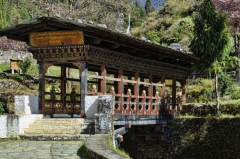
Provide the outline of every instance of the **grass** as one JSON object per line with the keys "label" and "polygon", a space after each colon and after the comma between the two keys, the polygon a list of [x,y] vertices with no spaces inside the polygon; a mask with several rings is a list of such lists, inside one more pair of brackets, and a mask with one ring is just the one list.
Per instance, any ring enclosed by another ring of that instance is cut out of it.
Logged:
{"label": "grass", "polygon": [[6,71],[10,70],[10,64],[8,63],[2,63],[4,64],[0,64],[0,73]]}
{"label": "grass", "polygon": [[118,153],[119,154],[120,154],[127,157],[127,158],[131,159],[131,158],[128,153],[125,152],[125,151],[118,148],[115,148],[113,145],[112,139],[111,138],[107,138],[106,141],[106,145],[107,143],[108,148]]}

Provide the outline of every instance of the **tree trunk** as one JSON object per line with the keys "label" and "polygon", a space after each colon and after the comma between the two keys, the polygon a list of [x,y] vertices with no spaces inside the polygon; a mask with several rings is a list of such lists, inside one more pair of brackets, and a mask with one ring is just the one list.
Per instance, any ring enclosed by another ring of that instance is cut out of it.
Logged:
{"label": "tree trunk", "polygon": [[220,101],[219,97],[218,84],[218,76],[219,75],[215,74],[215,89],[216,93],[217,105],[216,104],[217,108],[217,115],[219,115],[220,111],[219,113]]}

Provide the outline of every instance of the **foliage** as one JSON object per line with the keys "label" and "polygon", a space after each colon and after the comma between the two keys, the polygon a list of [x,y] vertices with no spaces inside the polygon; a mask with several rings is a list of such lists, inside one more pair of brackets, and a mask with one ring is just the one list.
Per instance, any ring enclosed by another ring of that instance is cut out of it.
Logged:
{"label": "foliage", "polygon": [[6,111],[6,101],[1,98],[0,99],[0,114],[4,114]]}
{"label": "foliage", "polygon": [[[219,102],[218,81],[218,75],[222,72],[231,67],[236,66],[238,62],[238,58],[229,56],[233,48],[231,44],[230,31],[226,25],[227,23],[227,19],[226,15],[221,13],[217,13],[216,9],[214,5],[211,0],[202,0],[200,6],[198,7],[198,11],[194,18],[194,38],[190,46],[191,50],[193,51],[196,56],[200,58],[201,62],[195,64],[195,70],[206,73],[215,75],[215,90],[217,102],[217,108],[219,111]],[[233,62],[234,63],[230,63],[230,61]]]}
{"label": "foliage", "polygon": [[154,11],[155,10],[153,6],[152,5],[151,0],[147,0],[145,6],[145,10],[147,14],[148,14]]}
{"label": "foliage", "polygon": [[230,93],[231,99],[235,100],[240,99],[240,88],[236,86],[234,87],[233,87],[232,91]]}
{"label": "foliage", "polygon": [[194,102],[200,103],[205,102],[209,102],[213,100],[214,84],[214,80],[210,79],[197,78],[191,85],[187,85],[187,89],[188,97],[192,97],[196,99],[196,101]]}
{"label": "foliage", "polygon": [[[208,103],[210,104],[201,104],[203,105],[195,104],[190,104],[185,106],[189,110],[184,110],[182,111],[182,115],[187,115],[201,117],[209,117],[217,115],[217,110],[214,104],[212,103]],[[221,102],[220,109],[221,114],[227,115],[231,115],[235,116],[240,114],[240,103],[239,99],[237,100],[225,100]]]}
{"label": "foliage", "polygon": [[219,76],[219,83],[218,88],[222,96],[223,97],[226,93],[227,92],[231,91],[233,86],[233,82],[231,77],[230,75],[225,73],[221,73]]}
{"label": "foliage", "polygon": [[[147,21],[136,27],[132,29],[132,35],[140,37],[145,37],[152,41],[158,42],[162,44],[163,45],[169,45],[172,43],[180,43],[184,50],[189,51],[188,45],[189,47],[190,43],[190,42],[193,38],[193,22],[191,16],[194,10],[195,2],[194,0],[183,1],[175,0],[167,0],[164,4],[163,8],[158,12],[153,12],[149,14],[148,13],[148,17]],[[157,34],[155,35],[152,33],[156,32]]]}
{"label": "foliage", "polygon": [[32,58],[29,56],[25,58],[24,59],[23,61],[19,61],[18,64],[22,71],[23,74],[24,72],[24,74],[28,72],[26,71],[28,71],[32,64]]}

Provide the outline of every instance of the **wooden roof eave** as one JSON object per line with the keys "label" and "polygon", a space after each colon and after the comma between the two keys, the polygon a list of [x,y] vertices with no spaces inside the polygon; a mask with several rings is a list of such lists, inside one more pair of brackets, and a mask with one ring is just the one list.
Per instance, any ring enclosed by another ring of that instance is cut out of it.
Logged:
{"label": "wooden roof eave", "polygon": [[[104,28],[95,26],[90,24],[86,24],[74,22],[69,20],[53,17],[42,17],[26,23],[20,24],[15,26],[0,30],[0,36],[6,36],[11,39],[23,41],[28,43],[29,39],[28,40],[28,35],[32,32],[31,28],[44,24],[47,31],[47,27],[55,28],[58,30],[64,30],[68,29],[72,30],[77,29],[85,31],[85,36],[89,36],[93,38],[99,38],[105,41],[116,43],[129,48],[134,49],[141,50],[141,51],[166,57],[173,58],[173,57],[180,60],[185,61],[192,63],[199,61],[197,57],[191,54],[186,53],[164,46],[143,40],[136,37],[131,36],[121,33]],[[25,32],[21,32],[24,30],[25,28]]]}

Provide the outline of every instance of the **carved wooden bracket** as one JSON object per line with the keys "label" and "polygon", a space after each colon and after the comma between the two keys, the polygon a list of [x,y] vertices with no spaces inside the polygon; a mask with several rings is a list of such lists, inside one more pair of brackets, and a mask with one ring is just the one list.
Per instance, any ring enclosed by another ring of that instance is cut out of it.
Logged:
{"label": "carved wooden bracket", "polygon": [[81,70],[82,65],[81,62],[77,62],[75,63],[71,63],[75,66],[79,68],[77,69]]}
{"label": "carved wooden bracket", "polygon": [[48,68],[54,64],[48,63],[44,63],[43,66],[43,74],[45,75]]}

